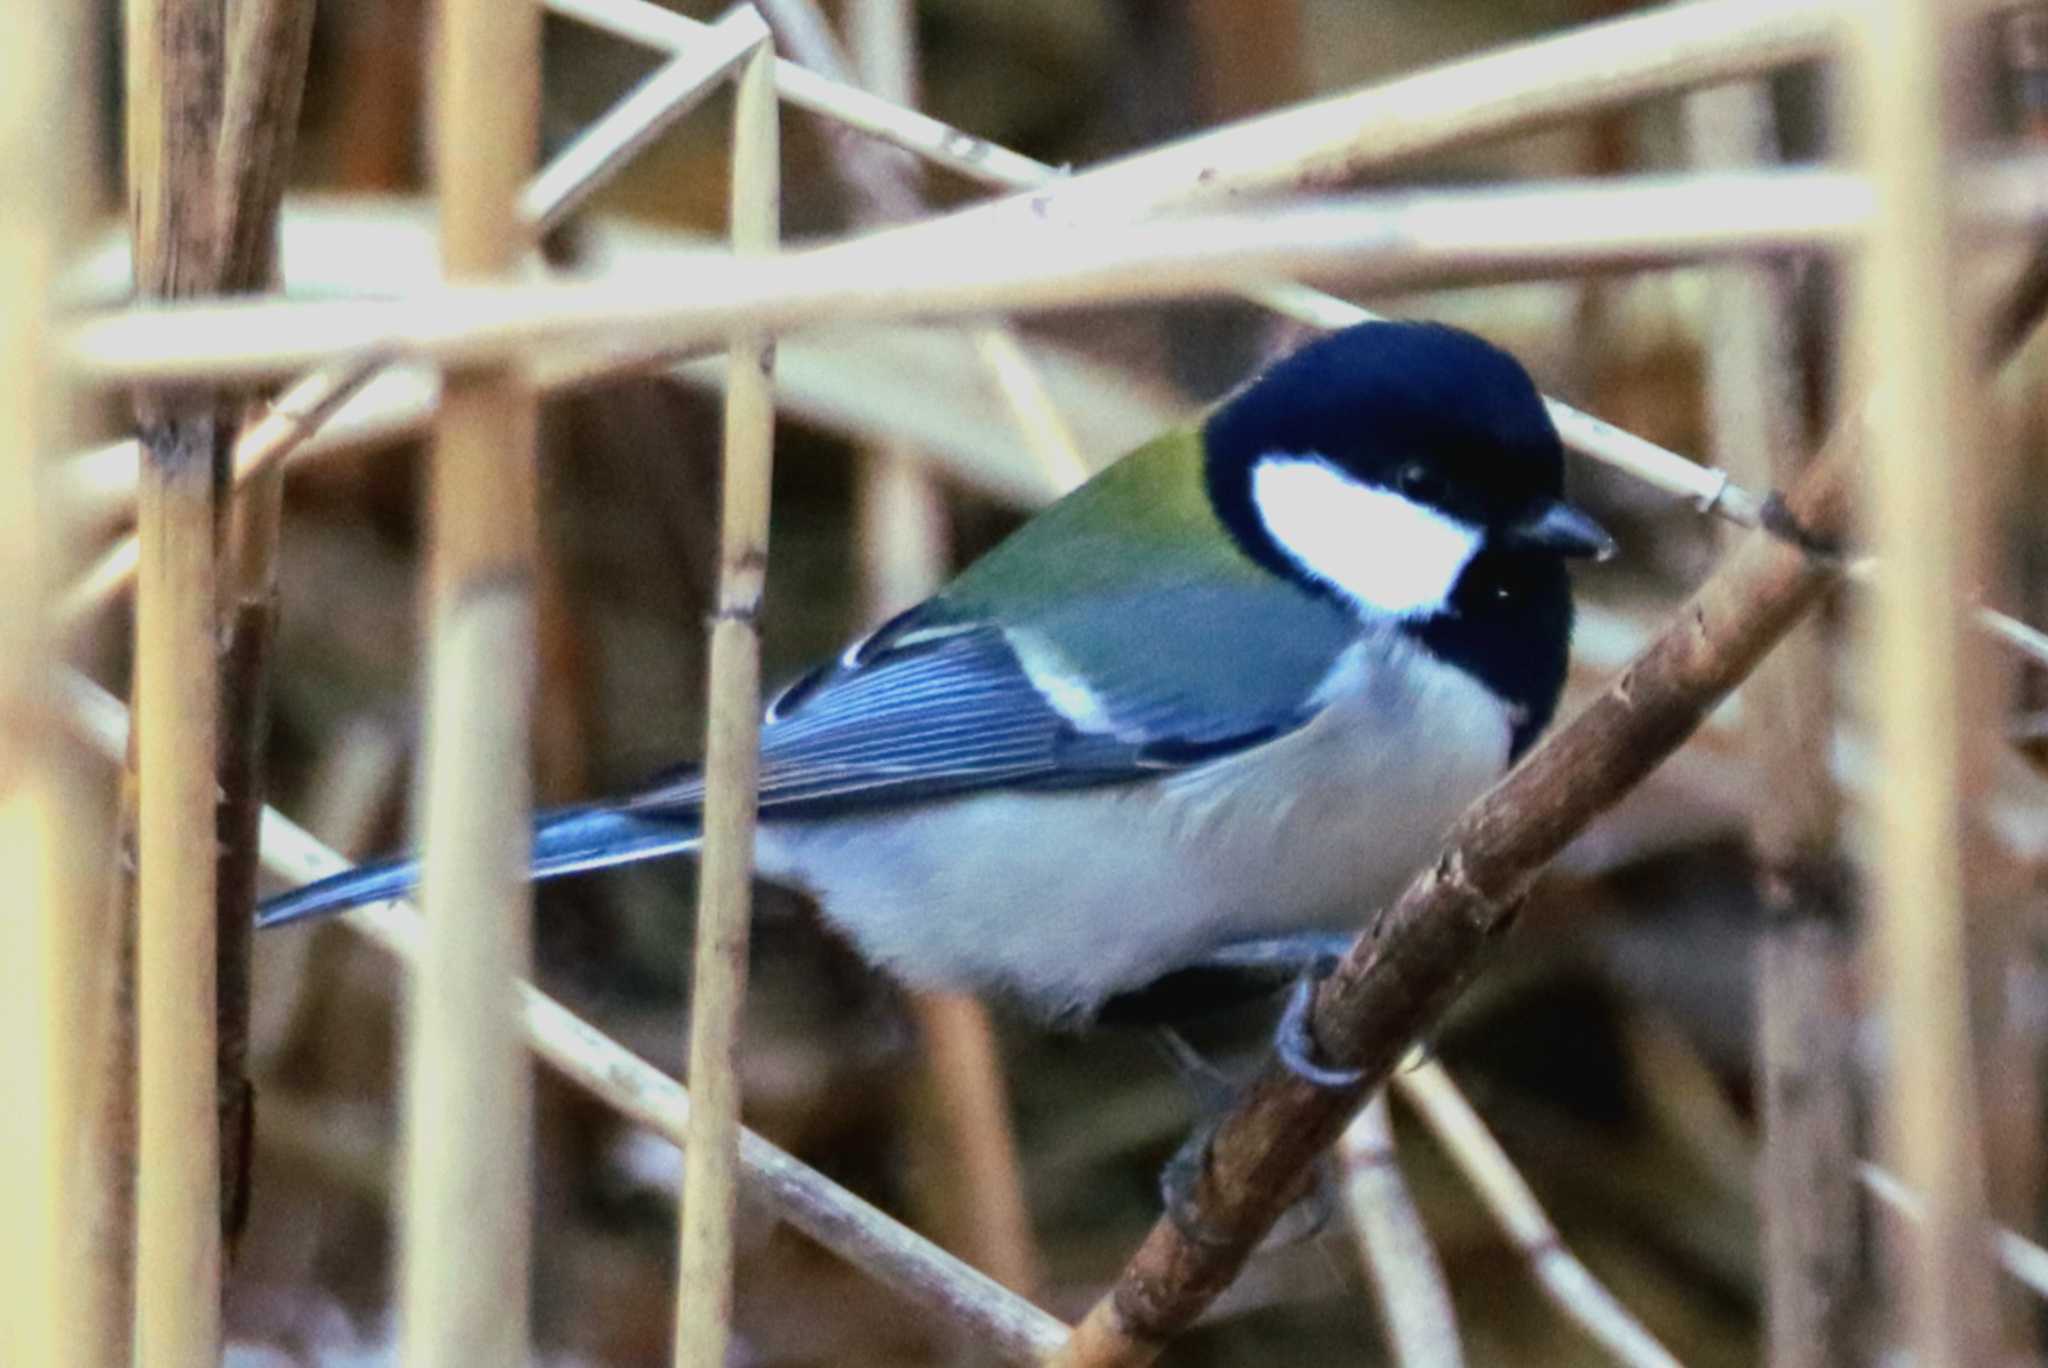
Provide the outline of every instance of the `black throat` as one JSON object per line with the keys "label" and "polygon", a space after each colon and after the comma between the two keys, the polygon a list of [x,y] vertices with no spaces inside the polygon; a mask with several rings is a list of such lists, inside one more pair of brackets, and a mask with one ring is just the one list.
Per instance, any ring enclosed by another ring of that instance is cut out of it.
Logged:
{"label": "black throat", "polygon": [[1401,623],[1401,629],[1438,659],[1473,676],[1509,708],[1512,726],[1510,760],[1519,758],[1552,720],[1566,678],[1573,612],[1569,578],[1563,563],[1555,557],[1511,554],[1486,549],[1467,566],[1445,612]]}

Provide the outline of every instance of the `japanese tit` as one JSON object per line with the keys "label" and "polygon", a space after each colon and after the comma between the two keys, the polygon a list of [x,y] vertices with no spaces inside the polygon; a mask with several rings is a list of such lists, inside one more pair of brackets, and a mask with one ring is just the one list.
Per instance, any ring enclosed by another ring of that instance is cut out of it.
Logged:
{"label": "japanese tit", "polygon": [[[1450,822],[1506,769],[1550,721],[1565,677],[1573,605],[1564,559],[1608,554],[1609,537],[1563,498],[1561,444],[1531,379],[1509,355],[1465,332],[1430,324],[1366,323],[1309,343],[1221,402],[1198,423],[1143,445],[1037,516],[924,603],[896,616],[784,689],[767,710],[761,734],[759,871],[805,890],[862,954],[906,983],[994,994],[1048,1017],[1069,1018],[1242,945],[1360,924],[1433,855]],[[704,778],[690,766],[624,798],[540,816],[531,859],[535,879],[693,851],[699,841]],[[259,923],[283,924],[404,893],[417,881],[417,863],[401,857],[365,866],[271,900]]]}

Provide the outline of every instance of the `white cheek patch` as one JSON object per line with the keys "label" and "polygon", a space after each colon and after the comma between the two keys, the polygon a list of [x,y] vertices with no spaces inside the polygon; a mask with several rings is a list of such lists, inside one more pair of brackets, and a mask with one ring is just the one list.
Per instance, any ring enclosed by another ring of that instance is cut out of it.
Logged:
{"label": "white cheek patch", "polygon": [[1480,530],[1393,491],[1362,484],[1329,463],[1313,456],[1269,455],[1257,462],[1252,475],[1251,499],[1273,540],[1306,574],[1335,588],[1364,610],[1397,617],[1419,617],[1441,610],[1481,542]]}

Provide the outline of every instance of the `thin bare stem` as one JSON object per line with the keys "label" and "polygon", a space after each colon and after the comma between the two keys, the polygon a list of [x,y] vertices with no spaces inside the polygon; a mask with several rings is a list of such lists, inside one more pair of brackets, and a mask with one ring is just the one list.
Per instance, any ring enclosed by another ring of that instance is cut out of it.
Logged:
{"label": "thin bare stem", "polygon": [[0,1091],[15,1101],[0,1118],[0,1209],[9,1213],[0,1237],[0,1358],[23,1364],[111,1362],[109,1351],[127,1348],[129,1327],[108,1292],[101,1223],[113,1199],[93,1130],[101,1092],[111,1084],[105,1044],[113,976],[104,906],[87,874],[102,850],[97,813],[83,802],[50,719],[44,592],[68,556],[68,537],[40,481],[40,463],[65,440],[69,402],[46,345],[60,260],[81,216],[76,174],[89,122],[84,12],[75,8],[19,6],[0,16],[0,182],[9,186],[9,211],[0,217],[0,596],[0,860],[10,912],[0,927]]}
{"label": "thin bare stem", "polygon": [[[792,1226],[911,1301],[1014,1362],[1035,1362],[1062,1342],[1066,1326],[755,1134],[741,1130],[738,1171],[749,1193]],[[682,1145],[686,1144],[691,1098],[682,1085],[523,981],[515,990],[519,1018],[532,1051],[608,1106]],[[266,870],[296,887],[352,868],[352,864],[275,809],[264,810],[263,854]],[[59,677],[70,727],[111,763],[119,764],[128,742],[129,718],[120,701],[81,675],[64,670]],[[357,909],[344,919],[351,928],[417,973],[426,930],[412,905],[402,901]]]}
{"label": "thin bare stem", "polygon": [[[1088,468],[1071,431],[1011,327],[999,321],[972,325],[973,342],[1027,444],[1058,490],[1070,489],[1086,478]],[[834,152],[834,165],[857,202],[859,221],[870,227],[917,218],[927,212],[926,196],[918,180],[919,164],[854,135],[850,128],[829,119],[824,126]],[[853,81],[852,65],[815,0],[761,0],[762,9],[793,59],[837,84]],[[875,91],[902,107],[915,105],[915,91],[908,87]],[[908,65],[896,63],[897,76],[908,73]]]}
{"label": "thin bare stem", "polygon": [[[956,1218],[950,1242],[979,1268],[1019,1294],[1030,1295],[1042,1278],[1010,1115],[1004,1067],[989,1015],[977,1000],[966,994],[931,991],[912,995],[925,1064],[927,1112],[935,1116],[946,1163],[942,1184],[946,1211]],[[882,621],[938,589],[949,562],[949,525],[944,493],[903,443],[892,441],[863,454],[856,493],[856,544],[861,550],[867,620]],[[917,103],[915,8],[908,0],[856,0],[845,11],[851,57],[867,86],[902,105]],[[976,337],[1016,341],[1005,329],[975,329]],[[1027,365],[1027,385],[1039,383],[1036,368]],[[1034,444],[1041,457],[1056,447]],[[838,143],[843,165],[849,147]],[[901,187],[916,195],[914,182]]]}
{"label": "thin bare stem", "polygon": [[[1766,917],[1757,953],[1757,1065],[1764,1135],[1756,1204],[1764,1233],[1767,1347],[1772,1368],[1843,1368],[1860,1361],[1858,1208],[1853,1180],[1856,1115],[1853,1017],[1842,986],[1852,978],[1853,943],[1847,926],[1850,873],[1837,843],[1839,804],[1829,764],[1833,735],[1832,658],[1819,623],[1800,623],[1746,684],[1744,723],[1757,795],[1751,829]],[[1767,263],[1723,268],[1709,316],[1708,381],[1714,455],[1724,466],[1767,488],[1790,484],[1804,464],[1807,444],[1800,407],[1789,282]],[[1768,89],[1752,82],[1699,92],[1688,99],[1686,114],[1696,161],[1710,167],[1740,167],[1778,160]]]}
{"label": "thin bare stem", "polygon": [[1616,1361],[1638,1368],[1677,1368],[1677,1361],[1570,1250],[1509,1157],[1443,1068],[1433,1060],[1413,1056],[1390,1080],[1449,1153],[1514,1244],[1547,1296]]}
{"label": "thin bare stem", "polygon": [[[1634,83],[1653,82],[1675,52],[1683,54],[1688,79],[1749,69],[1786,35],[1745,29],[1732,8],[1702,22],[1694,7],[1682,5],[1621,23],[1646,23],[1640,44],[1617,43],[1605,24],[1541,43],[1572,45],[1549,73],[1555,80],[1523,112],[1531,123],[1595,110],[1615,92],[1582,79],[1589,65],[1629,83],[1628,95],[1651,94]],[[785,59],[778,63],[778,87],[785,99],[870,137],[903,149],[983,184],[1032,191],[1069,179],[1065,171],[1021,155]],[[1725,471],[1714,471],[1553,399],[1547,404],[1567,446],[1745,526],[1754,526],[1760,502],[1730,484]],[[548,0],[552,10],[658,49],[683,52],[702,39],[706,26],[642,0]],[[1261,284],[1243,289],[1245,297],[1311,326],[1332,330],[1378,317],[1353,303],[1299,284]],[[1436,108],[1435,136],[1447,142],[1498,135],[1513,129],[1494,120],[1497,110],[1455,102]],[[1492,73],[1468,65],[1496,60],[1490,55],[1395,79],[1393,85],[1470,82],[1474,90],[1493,93]],[[1360,121],[1353,155],[1379,165],[1378,125]],[[1816,48],[1826,42],[1828,19],[1818,7],[1790,17],[1793,25],[1808,24]],[[1219,194],[1236,188],[1219,175],[1201,186]],[[1385,98],[1385,86],[1344,99]],[[1465,123],[1477,117],[1486,127],[1469,131]],[[1138,203],[1138,213],[1157,207]]]}
{"label": "thin bare stem", "polygon": [[[1993,1246],[2000,1265],[2011,1278],[2039,1297],[2048,1298],[2048,1250],[2012,1230],[2000,1227],[1993,1233]],[[1887,1206],[1916,1223],[1924,1220],[1925,1208],[1919,1197],[1891,1174],[1876,1165],[1865,1162],[1857,1164],[1857,1176],[1862,1185]]]}
{"label": "thin bare stem", "polygon": [[[218,670],[214,649],[216,473],[220,427],[215,398],[202,392],[170,398],[145,394],[139,403],[143,451],[138,524],[140,546],[135,685],[140,728],[138,967],[139,1101],[136,1352],[150,1364],[195,1368],[217,1362],[221,1348],[221,1237],[216,1103],[214,781]],[[165,297],[214,289],[222,247],[216,231],[215,155],[223,76],[222,10],[207,0],[128,0],[126,35],[127,149],[136,285],[145,297]]]}
{"label": "thin bare stem", "polygon": [[756,9],[739,5],[706,30],[703,39],[653,72],[594,123],[590,124],[529,183],[520,199],[520,211],[537,232],[547,232],[576,211],[588,197],[610,180],[626,163],[701,103],[766,37],[766,27]]}
{"label": "thin bare stem", "polygon": [[[251,1190],[255,1095],[247,1077],[253,966],[253,923],[258,865],[258,821],[263,804],[270,653],[276,614],[275,559],[283,486],[276,470],[249,484],[234,509],[220,626],[219,784],[216,943],[217,1104],[221,1141],[221,1219],[230,1254],[246,1220]],[[274,282],[281,200],[289,173],[315,18],[312,0],[249,0],[230,8],[216,192],[219,288],[229,292],[264,289]]]}
{"label": "thin bare stem", "polygon": [[[1134,225],[1104,224],[1080,233],[1006,219],[973,225],[965,213],[758,262],[718,252],[681,253],[664,279],[450,287],[399,300],[233,303],[116,311],[82,320],[65,337],[67,358],[96,380],[258,379],[358,351],[389,349],[449,364],[503,364],[542,347],[603,345],[671,352],[720,340],[737,326],[782,330],[833,323],[966,315],[1203,296],[1232,285],[1294,272],[1329,273],[1384,287],[1830,248],[1852,239],[1866,221],[1867,189],[1855,175],[1825,168],[1416,191],[1201,212]],[[1986,226],[2025,224],[2048,214],[2048,201],[2030,156],[1989,163],[1972,182]]]}
{"label": "thin bare stem", "polygon": [[1339,1137],[1337,1152],[1347,1213],[1387,1334],[1392,1361],[1402,1368],[1457,1368],[1465,1362],[1443,1269],[1401,1174],[1385,1090],[1370,1099]]}
{"label": "thin bare stem", "polygon": [[1965,607],[1995,569],[1990,502],[1997,483],[1976,439],[1981,404],[1972,373],[1974,322],[1964,314],[1958,219],[1949,180],[1967,74],[1962,16],[1934,0],[1896,0],[1855,9],[1852,118],[1875,197],[1873,229],[1860,263],[1856,359],[1873,394],[1868,426],[1872,478],[1865,482],[1874,540],[1889,569],[1878,581],[1871,623],[1875,726],[1888,780],[1876,792],[1875,944],[1890,1047],[1884,1126],[1899,1175],[1926,1203],[1925,1221],[1891,1251],[1901,1329],[1929,1368],[1994,1362],[2002,1355],[1993,1284],[1982,1234],[1987,1215],[1968,938],[1972,902],[1985,898],[1992,855],[1972,814],[1987,782],[1997,683]]}
{"label": "thin bare stem", "polygon": [[[512,985],[524,976],[530,957],[529,818],[536,528],[535,399],[520,373],[512,368],[448,372],[434,445],[429,675],[424,738],[422,907],[426,934],[408,1013],[400,1325],[404,1360],[424,1367],[525,1360],[529,1333],[531,1074],[519,1041]],[[512,272],[532,239],[515,206],[537,144],[540,11],[530,0],[447,0],[439,8],[436,146],[443,272],[457,279],[497,278]]]}
{"label": "thin bare stem", "polygon": [[[680,1286],[674,1359],[679,1368],[723,1368],[730,1343],[740,1096],[735,1063],[746,986],[759,760],[760,668],[758,620],[766,574],[774,429],[773,342],[765,333],[736,334],[728,347],[719,583],[711,633],[704,826],[691,1000],[688,1074],[697,1099],[691,1115],[681,1228]],[[739,71],[733,119],[731,235],[734,252],[742,258],[774,255],[780,236],[780,113],[772,82],[774,53],[763,26]]]}

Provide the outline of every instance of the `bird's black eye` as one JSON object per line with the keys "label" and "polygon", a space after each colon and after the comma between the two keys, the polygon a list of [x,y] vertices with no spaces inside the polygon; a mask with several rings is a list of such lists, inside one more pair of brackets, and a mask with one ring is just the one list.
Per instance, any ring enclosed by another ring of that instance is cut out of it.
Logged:
{"label": "bird's black eye", "polygon": [[1411,461],[1401,466],[1396,473],[1396,483],[1400,491],[1406,494],[1420,494],[1429,485],[1429,472],[1427,466],[1419,461]]}

